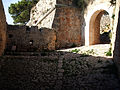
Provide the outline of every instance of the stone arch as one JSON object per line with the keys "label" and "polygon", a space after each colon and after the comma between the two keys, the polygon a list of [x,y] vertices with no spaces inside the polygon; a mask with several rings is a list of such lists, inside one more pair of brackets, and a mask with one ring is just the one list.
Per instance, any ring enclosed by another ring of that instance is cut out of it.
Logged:
{"label": "stone arch", "polygon": [[3,53],[5,48],[6,42],[6,20],[3,6],[2,1],[0,0],[0,57]]}
{"label": "stone arch", "polygon": [[89,45],[100,44],[100,21],[102,16],[106,11],[102,9],[97,11],[91,16],[91,17],[89,25]]}
{"label": "stone arch", "polygon": [[[112,18],[111,18],[113,14],[114,10],[115,7],[110,5],[112,4],[108,1],[110,0],[101,0],[97,1],[99,0],[94,0],[94,2],[93,2],[88,5],[86,10],[84,14],[85,22],[85,26],[86,24],[85,29],[85,45],[89,45],[98,44],[99,42],[100,41],[95,42],[94,38],[91,42],[91,39],[92,37],[95,38],[94,36],[95,32],[93,35],[91,35],[94,30],[90,31],[92,30],[88,30],[94,27],[95,28],[100,28],[99,25],[99,24],[97,25],[99,26],[95,26],[92,24],[98,23],[101,23],[99,22],[99,18],[101,18],[101,14],[102,16],[105,11],[109,14],[110,20],[111,22],[110,23],[112,26]],[[99,38],[99,34],[97,38],[96,36],[97,40]],[[89,23],[93,23],[91,24]]]}

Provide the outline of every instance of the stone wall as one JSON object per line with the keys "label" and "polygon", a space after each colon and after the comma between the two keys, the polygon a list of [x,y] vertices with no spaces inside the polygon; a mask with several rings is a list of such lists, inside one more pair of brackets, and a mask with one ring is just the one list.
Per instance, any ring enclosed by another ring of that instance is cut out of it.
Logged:
{"label": "stone wall", "polygon": [[118,68],[119,74],[118,72],[119,76],[120,79],[120,1],[119,0],[115,0],[117,1],[116,5],[115,18],[114,23],[114,27],[112,37],[112,42],[113,56],[114,62],[115,62]]}
{"label": "stone wall", "polygon": [[6,39],[6,19],[3,6],[2,4],[2,0],[0,0],[0,55],[2,55],[4,51],[5,47]]}
{"label": "stone wall", "polygon": [[56,0],[56,3],[59,4],[69,5],[73,5],[73,1],[75,0]]}
{"label": "stone wall", "polygon": [[63,5],[56,5],[56,11],[55,18],[53,24],[53,26],[51,27],[55,28],[56,32],[56,37],[57,37],[56,42],[56,46],[57,50],[59,48],[65,48],[69,47],[78,46],[82,45],[81,34],[81,22],[83,22],[83,16],[81,15],[81,11],[77,8],[71,6]]}
{"label": "stone wall", "polygon": [[14,46],[16,47],[16,51],[34,51],[49,50],[55,50],[55,45],[56,35],[54,30],[53,29],[49,29],[45,28],[38,29],[38,27],[32,27],[30,28],[26,26],[19,26],[15,25],[17,26],[8,25],[7,36],[7,41],[6,50],[10,51],[13,50],[14,50]]}
{"label": "stone wall", "polygon": [[36,6],[31,9],[30,20],[27,24],[27,26],[38,26],[38,28],[44,27],[48,28],[52,28],[52,25],[55,13],[55,8],[56,0],[39,0],[39,1],[36,5]]}
{"label": "stone wall", "polygon": [[85,22],[85,45],[88,45],[95,44],[99,43],[98,39],[100,38],[98,37],[94,37],[94,32],[99,34],[99,32],[95,32],[100,29],[94,30],[97,28],[94,28],[98,26],[98,28],[101,27],[97,25],[99,25],[99,21],[96,26],[96,22],[94,21],[101,19],[101,17],[99,18],[98,19],[99,15],[100,14],[105,11],[106,12],[109,14],[110,20],[110,26],[112,26],[112,18],[111,18],[113,15],[115,7],[114,5],[111,5],[110,0],[93,0],[93,2],[89,3],[86,9],[84,14]]}
{"label": "stone wall", "polygon": [[[84,28],[83,22],[84,24],[83,12],[80,11],[80,8],[78,8],[74,7],[73,2],[73,0],[54,0],[48,1],[48,3],[47,4],[45,0],[43,3],[42,0],[40,0],[36,6],[31,10],[31,14],[31,18],[28,24],[26,25],[31,26],[38,26],[39,29],[41,27],[52,28],[56,30],[56,38],[57,36],[56,43],[56,49],[65,48],[76,46],[79,46],[84,45],[84,32],[81,32],[85,29]],[[42,17],[42,13],[46,11],[46,7],[44,10],[43,8],[44,6],[48,6],[49,7],[51,12],[46,12]],[[51,5],[50,7],[49,2],[53,3],[53,5]],[[33,23],[36,21],[35,20],[37,20],[36,23],[37,24]],[[39,6],[41,6],[40,4],[42,3],[42,7]],[[33,11],[34,9],[34,12],[32,12]],[[39,12],[40,11],[42,12]]]}
{"label": "stone wall", "polygon": [[[94,32],[91,24],[95,25],[95,20],[93,19],[95,19],[93,15],[95,14],[96,14],[96,16],[96,17],[103,11],[107,11],[105,12],[109,13],[109,16],[112,17],[113,13],[115,7],[110,5],[110,0],[91,0],[88,4],[88,5],[85,10],[86,11],[81,11],[81,9],[75,6],[75,0],[55,0],[47,1],[54,3],[51,7],[51,5],[49,6],[49,3],[46,2],[46,0],[43,2],[40,0],[38,3],[31,11],[31,18],[28,24],[26,25],[31,26],[38,26],[39,28],[41,27],[54,28],[56,31],[57,36],[56,45],[56,49],[62,48],[66,48],[74,46],[89,45],[96,44],[100,43],[100,34],[98,29],[97,33],[95,30]],[[47,6],[47,4],[49,8],[50,6],[50,11],[52,12],[49,12],[49,9],[42,17],[42,13],[46,11],[48,9],[41,9],[45,6]],[[97,18],[98,24],[94,29],[99,28],[100,26],[99,24],[100,20],[98,21]],[[42,3],[42,7],[40,7],[39,3]],[[112,19],[110,22],[111,26],[112,24]],[[93,37],[94,35],[94,34],[98,37]],[[37,12],[33,12],[32,12],[33,10]],[[96,12],[99,12],[97,15]],[[42,12],[38,13],[40,11]],[[92,22],[94,23],[89,23]],[[45,14],[45,18],[44,16]],[[91,18],[92,17],[94,18]],[[101,20],[101,17],[100,18]],[[34,24],[35,23],[37,24]]]}

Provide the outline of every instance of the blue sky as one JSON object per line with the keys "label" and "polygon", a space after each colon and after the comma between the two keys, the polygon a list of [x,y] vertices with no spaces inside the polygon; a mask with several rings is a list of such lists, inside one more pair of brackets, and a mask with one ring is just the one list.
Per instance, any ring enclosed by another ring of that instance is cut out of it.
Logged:
{"label": "blue sky", "polygon": [[2,0],[4,7],[5,12],[8,25],[9,24],[13,24],[13,20],[10,15],[8,11],[8,7],[9,7],[11,3],[15,3],[19,1],[22,1],[20,0]]}

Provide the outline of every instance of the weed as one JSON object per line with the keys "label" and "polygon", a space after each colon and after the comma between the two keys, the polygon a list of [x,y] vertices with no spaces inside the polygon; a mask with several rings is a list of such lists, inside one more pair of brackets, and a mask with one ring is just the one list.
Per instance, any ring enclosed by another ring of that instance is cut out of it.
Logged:
{"label": "weed", "polygon": [[105,51],[106,56],[112,56],[112,51],[111,53],[112,48],[108,48],[110,49],[106,52]]}
{"label": "weed", "polygon": [[88,50],[81,54],[83,57],[88,56],[92,54],[96,54],[95,53],[93,49],[89,50]]}
{"label": "weed", "polygon": [[116,0],[110,0],[111,5],[115,5],[116,4]]}
{"label": "weed", "polygon": [[81,56],[81,57],[85,57],[90,56],[86,53],[82,53]]}
{"label": "weed", "polygon": [[77,53],[81,50],[79,49],[75,49],[71,51],[73,53]]}
{"label": "weed", "polygon": [[85,52],[89,55],[90,54],[95,54],[94,50],[92,49]]}
{"label": "weed", "polygon": [[112,17],[112,19],[115,19],[115,14],[113,14]]}

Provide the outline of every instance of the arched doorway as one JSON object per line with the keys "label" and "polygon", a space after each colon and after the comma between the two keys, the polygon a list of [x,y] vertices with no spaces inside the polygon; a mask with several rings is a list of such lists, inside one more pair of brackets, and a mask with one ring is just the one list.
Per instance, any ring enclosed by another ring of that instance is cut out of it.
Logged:
{"label": "arched doorway", "polygon": [[97,11],[91,16],[91,17],[89,25],[89,45],[101,44],[99,43],[101,43],[100,38],[100,26],[101,22],[101,18],[105,13],[109,14],[104,10],[102,9]]}
{"label": "arched doorway", "polygon": [[5,13],[4,13],[2,1],[0,0],[0,55],[2,55],[4,51],[6,43],[6,22]]}

